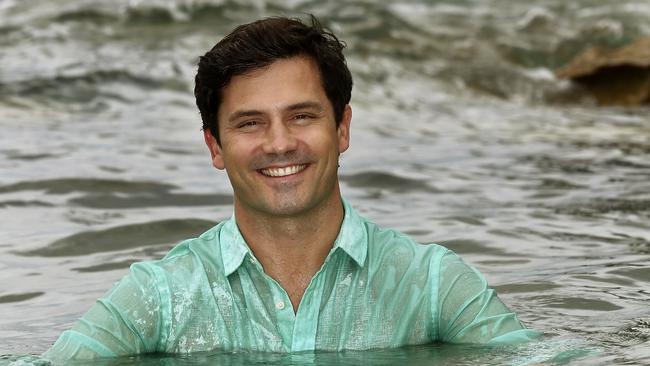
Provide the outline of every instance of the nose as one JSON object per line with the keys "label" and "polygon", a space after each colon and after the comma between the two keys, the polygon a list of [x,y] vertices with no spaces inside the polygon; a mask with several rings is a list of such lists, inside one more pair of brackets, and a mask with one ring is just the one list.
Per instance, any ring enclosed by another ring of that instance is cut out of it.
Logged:
{"label": "nose", "polygon": [[297,146],[297,140],[288,126],[281,121],[273,121],[266,132],[264,147],[264,152],[270,154],[283,154],[295,150]]}

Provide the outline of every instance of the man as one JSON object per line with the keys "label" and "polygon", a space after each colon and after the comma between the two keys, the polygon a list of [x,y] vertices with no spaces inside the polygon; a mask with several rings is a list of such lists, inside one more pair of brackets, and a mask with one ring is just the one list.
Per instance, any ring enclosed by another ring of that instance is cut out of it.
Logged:
{"label": "man", "polygon": [[44,355],[51,359],[107,357],[154,352],[182,353],[220,349],[285,352],[395,347],[439,341],[462,343],[491,343],[525,341],[537,334],[526,329],[487,286],[483,277],[449,250],[435,244],[421,245],[397,231],[381,229],[358,214],[340,195],[337,173],[339,155],[348,149],[350,139],[352,79],[342,54],[343,44],[313,19],[311,26],[288,18],[269,18],[238,27],[200,59],[194,92],[203,121],[204,135],[215,168],[226,170],[234,192],[234,216],[198,237],[180,244],[159,261],[133,264],[131,271]]}

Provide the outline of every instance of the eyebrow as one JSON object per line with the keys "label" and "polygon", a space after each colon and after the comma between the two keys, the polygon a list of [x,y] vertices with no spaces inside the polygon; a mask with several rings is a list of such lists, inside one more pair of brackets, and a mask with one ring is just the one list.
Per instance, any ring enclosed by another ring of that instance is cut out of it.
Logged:
{"label": "eyebrow", "polygon": [[235,112],[229,116],[228,120],[229,122],[233,122],[238,119],[242,117],[246,117],[255,116],[263,114],[261,111],[255,110],[241,110]]}
{"label": "eyebrow", "polygon": [[[307,101],[290,105],[284,108],[286,109],[284,110],[293,111],[304,109],[313,109],[315,112],[320,113],[324,110],[323,106],[319,102]],[[231,122],[243,117],[247,117],[263,115],[264,113],[259,110],[240,110],[235,112],[229,116],[228,121]]]}
{"label": "eyebrow", "polygon": [[303,109],[312,109],[316,111],[317,112],[322,112],[324,109],[322,105],[320,103],[316,102],[306,101],[308,102],[303,102],[291,105],[286,108],[287,110],[292,111]]}

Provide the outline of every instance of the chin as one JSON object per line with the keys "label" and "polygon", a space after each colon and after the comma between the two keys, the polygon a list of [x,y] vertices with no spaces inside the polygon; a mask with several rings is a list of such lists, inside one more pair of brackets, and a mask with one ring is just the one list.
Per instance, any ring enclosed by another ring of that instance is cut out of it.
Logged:
{"label": "chin", "polygon": [[296,196],[265,203],[265,211],[273,215],[278,216],[295,216],[303,214],[317,206],[318,202],[297,198]]}
{"label": "chin", "polygon": [[267,212],[277,216],[294,216],[299,215],[306,211],[308,208],[303,205],[295,203],[283,203],[281,204],[275,205],[268,207]]}

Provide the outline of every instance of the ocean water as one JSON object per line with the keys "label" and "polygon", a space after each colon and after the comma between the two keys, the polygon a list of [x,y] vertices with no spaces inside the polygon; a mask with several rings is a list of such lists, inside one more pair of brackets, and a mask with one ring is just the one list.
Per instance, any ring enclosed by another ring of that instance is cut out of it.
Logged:
{"label": "ocean water", "polygon": [[424,242],[438,242],[456,251],[485,274],[491,285],[528,326],[547,334],[541,342],[523,346],[492,348],[469,346],[431,345],[392,350],[287,355],[219,352],[185,356],[151,356],[105,361],[110,365],[273,364],[531,364],[622,365],[650,363],[650,108],[598,107],[585,91],[555,79],[552,73],[589,45],[619,46],[650,32],[650,4],[644,0],[530,0],[292,1],[222,0],[101,1],[97,0],[0,0],[0,356],[0,364],[42,353],[136,261],[159,258],[179,240],[196,235],[231,215],[232,193],[225,174],[212,169],[192,91],[197,58],[236,25],[266,16],[315,14],[348,44],[346,55],[355,80],[351,148],[343,155],[340,170],[343,194],[361,213],[384,226],[397,228]]}

